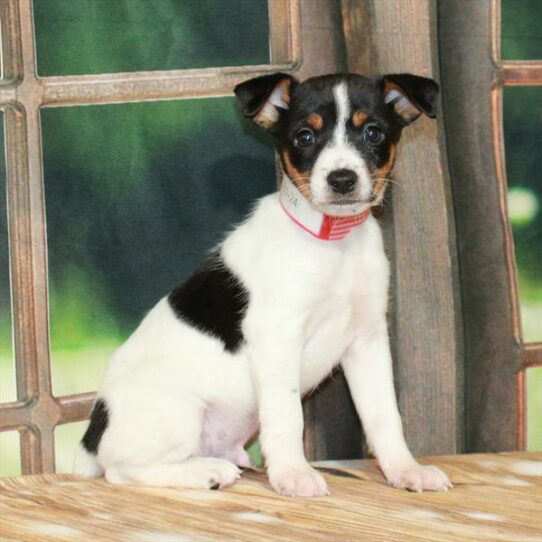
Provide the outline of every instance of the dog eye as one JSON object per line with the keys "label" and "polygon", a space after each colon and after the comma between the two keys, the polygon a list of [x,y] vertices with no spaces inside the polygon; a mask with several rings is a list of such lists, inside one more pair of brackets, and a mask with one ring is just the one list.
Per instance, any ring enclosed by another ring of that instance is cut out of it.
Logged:
{"label": "dog eye", "polygon": [[315,143],[315,136],[311,129],[306,128],[299,131],[296,135],[294,142],[294,144],[300,147],[307,147]]}
{"label": "dog eye", "polygon": [[377,125],[373,124],[369,124],[364,128],[363,135],[363,139],[368,142],[375,145],[382,143],[385,139],[385,135],[381,129]]}

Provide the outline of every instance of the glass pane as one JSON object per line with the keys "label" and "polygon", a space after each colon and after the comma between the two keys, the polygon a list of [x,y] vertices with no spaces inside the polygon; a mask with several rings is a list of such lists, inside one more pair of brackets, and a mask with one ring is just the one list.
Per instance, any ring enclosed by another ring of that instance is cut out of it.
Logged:
{"label": "glass pane", "polygon": [[4,142],[4,116],[0,111],[0,403],[14,401],[16,397],[16,386],[14,361],[12,347],[12,328],[10,283],[8,237],[7,206],[6,197],[7,193]]}
{"label": "glass pane", "polygon": [[542,367],[535,367],[526,370],[527,390],[527,450],[542,452]]}
{"label": "glass pane", "polygon": [[53,366],[53,387],[56,395],[94,390],[99,382],[109,355],[136,327],[146,312],[192,270],[214,244],[220,241],[229,228],[244,217],[257,197],[275,189],[275,171],[273,150],[267,139],[240,118],[232,98],[47,109],[42,111],[46,206],[49,256],[51,343]]}
{"label": "glass pane", "polygon": [[529,342],[542,340],[542,152],[542,127],[539,116],[535,113],[541,111],[542,87],[510,87],[504,89],[504,131],[506,164],[508,180],[508,208],[514,236],[523,336],[524,341]]}
{"label": "glass pane", "polygon": [[267,0],[126,0],[33,0],[39,75],[73,75],[135,71],[162,70],[264,64],[269,63],[269,24]]}
{"label": "glass pane", "polygon": [[79,422],[57,426],[55,429],[55,451],[56,473],[69,472],[73,472],[73,462],[78,445],[88,425],[88,421]]}
{"label": "glass pane", "polygon": [[264,462],[262,455],[260,441],[256,440],[249,444],[249,445],[246,449],[250,457],[253,464],[254,465],[259,467],[263,466]]}
{"label": "glass pane", "polygon": [[20,453],[20,442],[19,433],[15,431],[0,432],[0,476],[16,476],[21,474]]}
{"label": "glass pane", "polygon": [[506,60],[525,60],[542,59],[542,2],[539,0],[502,0],[502,58]]}

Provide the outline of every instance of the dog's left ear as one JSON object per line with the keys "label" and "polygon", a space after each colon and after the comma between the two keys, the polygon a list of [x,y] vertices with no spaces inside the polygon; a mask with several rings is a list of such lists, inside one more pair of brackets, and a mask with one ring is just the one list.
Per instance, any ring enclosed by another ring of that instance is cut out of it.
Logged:
{"label": "dog's left ear", "polygon": [[251,118],[253,122],[267,129],[272,129],[277,123],[280,117],[281,112],[289,109],[290,98],[293,90],[298,84],[297,79],[285,73],[278,73],[251,79],[240,84],[234,88],[234,92],[240,104],[242,112],[245,117]]}
{"label": "dog's left ear", "polygon": [[431,118],[435,118],[436,114],[439,86],[434,80],[423,77],[404,73],[406,74],[389,74],[382,77],[379,81],[381,85],[385,103],[392,107],[401,124],[407,125],[414,121],[423,113]]}

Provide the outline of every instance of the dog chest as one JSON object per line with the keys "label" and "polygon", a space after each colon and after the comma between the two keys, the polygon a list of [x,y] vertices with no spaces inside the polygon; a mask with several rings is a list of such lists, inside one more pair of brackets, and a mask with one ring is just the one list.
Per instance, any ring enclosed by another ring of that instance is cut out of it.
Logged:
{"label": "dog chest", "polygon": [[350,343],[354,335],[355,323],[353,316],[353,310],[350,298],[332,297],[318,307],[311,316],[307,326],[302,357],[300,383],[302,392],[306,393],[319,384],[333,369],[338,363],[342,354]]}

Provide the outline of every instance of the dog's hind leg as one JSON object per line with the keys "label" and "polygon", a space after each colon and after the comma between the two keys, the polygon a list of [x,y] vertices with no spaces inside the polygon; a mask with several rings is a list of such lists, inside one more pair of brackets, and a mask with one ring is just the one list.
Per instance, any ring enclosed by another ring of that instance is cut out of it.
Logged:
{"label": "dog's hind leg", "polygon": [[240,470],[228,460],[209,457],[191,457],[184,460],[177,462],[130,466],[131,465],[116,465],[108,467],[105,472],[105,476],[108,481],[115,484],[139,484],[153,486],[216,489],[232,486],[240,477]]}

